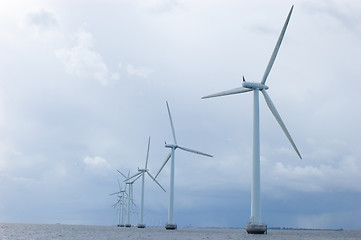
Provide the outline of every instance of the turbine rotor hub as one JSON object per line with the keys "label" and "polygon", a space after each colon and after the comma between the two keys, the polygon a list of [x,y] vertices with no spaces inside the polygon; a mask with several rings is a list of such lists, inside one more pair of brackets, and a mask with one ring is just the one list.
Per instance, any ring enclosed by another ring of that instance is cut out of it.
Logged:
{"label": "turbine rotor hub", "polygon": [[269,87],[266,85],[261,83],[251,82],[244,81],[242,84],[243,87],[253,89],[263,90],[263,89],[267,90]]}

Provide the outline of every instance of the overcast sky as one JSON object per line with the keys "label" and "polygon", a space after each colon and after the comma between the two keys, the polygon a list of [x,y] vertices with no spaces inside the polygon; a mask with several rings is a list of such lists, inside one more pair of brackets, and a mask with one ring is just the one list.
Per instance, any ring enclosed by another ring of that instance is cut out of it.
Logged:
{"label": "overcast sky", "polygon": [[[252,94],[248,93],[218,98],[201,100],[201,96],[241,86],[243,74],[248,81],[260,81],[289,10],[294,3],[294,10],[282,45],[266,84],[270,87],[268,91],[304,159],[300,160],[260,94],[262,220],[270,226],[325,228],[361,228],[361,98],[358,91],[361,87],[361,2],[354,0],[236,1],[166,0],[20,1],[0,1],[0,222],[63,223],[117,225],[117,211],[111,207],[117,199],[109,194],[118,190],[117,179],[123,180],[116,170],[133,173],[145,163],[148,136],[152,136],[148,167],[153,175],[157,172],[169,151],[164,146],[164,141],[173,142],[165,101],[169,102],[179,144],[214,155],[210,158],[176,150],[175,199],[175,222],[180,226],[204,226],[245,227],[250,217],[251,166],[252,152]],[[168,196],[151,180],[147,178],[145,198],[146,223],[156,220],[163,225],[167,219]],[[165,188],[169,189],[169,165],[157,178]],[[139,208],[141,186],[139,181],[134,184],[135,200]]]}

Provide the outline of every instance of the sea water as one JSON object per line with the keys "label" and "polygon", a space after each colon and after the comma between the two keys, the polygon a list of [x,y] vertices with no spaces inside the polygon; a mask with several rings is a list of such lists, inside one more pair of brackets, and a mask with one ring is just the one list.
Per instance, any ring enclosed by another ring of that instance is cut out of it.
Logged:
{"label": "sea water", "polygon": [[198,240],[203,239],[208,240],[244,239],[291,240],[295,239],[308,240],[314,239],[325,240],[340,239],[361,240],[361,230],[344,230],[340,231],[322,230],[268,230],[268,234],[262,235],[248,235],[244,229],[234,229],[198,228],[180,228],[177,230],[167,230],[162,227],[148,227],[144,229],[139,229],[135,227],[129,228],[124,228],[113,226],[97,226],[75,225],[51,224],[28,224],[0,223],[0,239],[3,240],[90,240],[112,240],[127,239],[131,240],[136,239],[153,240]]}

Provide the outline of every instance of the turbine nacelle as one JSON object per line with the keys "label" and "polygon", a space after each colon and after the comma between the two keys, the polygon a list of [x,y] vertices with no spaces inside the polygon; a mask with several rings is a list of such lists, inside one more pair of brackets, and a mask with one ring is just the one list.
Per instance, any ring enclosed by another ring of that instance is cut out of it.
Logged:
{"label": "turbine nacelle", "polygon": [[138,171],[141,172],[148,172],[150,170],[148,169],[139,169],[138,167]]}
{"label": "turbine nacelle", "polygon": [[265,89],[266,90],[270,88],[266,85],[261,83],[253,82],[248,82],[244,80],[242,84],[242,85],[244,88],[255,89],[261,90]]}
{"label": "turbine nacelle", "polygon": [[174,148],[174,149],[178,148],[178,145],[176,144],[165,144],[165,147],[168,148]]}

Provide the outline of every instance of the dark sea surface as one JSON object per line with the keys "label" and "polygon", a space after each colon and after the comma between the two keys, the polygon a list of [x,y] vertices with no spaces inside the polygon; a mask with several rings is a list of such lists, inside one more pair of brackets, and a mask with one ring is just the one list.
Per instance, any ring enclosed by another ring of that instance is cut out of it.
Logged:
{"label": "dark sea surface", "polygon": [[0,240],[50,240],[54,239],[93,240],[101,240],[105,239],[109,240],[118,239],[147,239],[168,240],[173,239],[182,240],[205,239],[209,240],[216,239],[271,239],[287,240],[298,239],[319,239],[323,240],[342,239],[348,239],[361,240],[361,230],[344,230],[340,231],[322,230],[268,230],[268,235],[248,235],[244,229],[226,229],[204,228],[180,228],[174,231],[170,230],[166,230],[162,227],[148,227],[144,229],[139,229],[135,227],[129,228],[121,228],[114,226],[97,226],[75,225],[51,224],[27,224],[5,223],[0,223]]}

